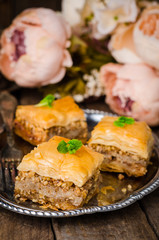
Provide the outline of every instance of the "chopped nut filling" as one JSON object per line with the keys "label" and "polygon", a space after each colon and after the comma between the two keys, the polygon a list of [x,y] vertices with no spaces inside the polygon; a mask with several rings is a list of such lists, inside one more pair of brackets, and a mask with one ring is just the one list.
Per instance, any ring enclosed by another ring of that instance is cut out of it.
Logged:
{"label": "chopped nut filling", "polygon": [[61,136],[72,139],[76,138],[80,140],[81,140],[84,144],[87,139],[87,132],[88,134],[87,127],[87,123],[84,121],[79,121],[73,122],[67,126],[66,127],[60,126],[55,126],[48,129],[41,128],[33,125],[26,121],[21,121],[18,119],[14,121],[14,130],[17,135],[21,137],[25,140],[29,142],[34,145],[37,145],[48,140],[52,137],[56,135]]}
{"label": "chopped nut filling", "polygon": [[118,172],[124,172],[129,176],[133,176],[137,177],[142,176],[147,173],[147,165],[149,164],[149,160],[148,159],[144,159],[137,155],[133,155],[133,154],[128,152],[124,152],[116,147],[112,146],[108,146],[96,144],[92,144],[91,147],[91,148],[100,153],[104,154],[105,157],[102,165],[101,168],[103,171]]}
{"label": "chopped nut filling", "polygon": [[20,172],[16,178],[15,187],[15,198],[19,201],[23,202],[27,200],[32,200],[33,202],[37,202],[41,204],[44,208],[47,207],[54,209],[60,209],[64,210],[69,209],[74,209],[81,206],[86,203],[96,194],[98,190],[99,180],[99,174],[100,174],[99,170],[80,188],[73,183],[69,181],[65,182],[61,180],[56,180],[52,178],[47,177],[43,177],[31,171],[25,172]]}

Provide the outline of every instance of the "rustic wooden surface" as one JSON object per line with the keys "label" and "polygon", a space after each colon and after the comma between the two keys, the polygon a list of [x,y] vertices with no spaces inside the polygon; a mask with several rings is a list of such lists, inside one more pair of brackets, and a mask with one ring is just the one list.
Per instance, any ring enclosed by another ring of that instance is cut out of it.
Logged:
{"label": "rustic wooden surface", "polygon": [[[134,204],[126,208],[112,212],[102,213],[97,213],[95,214],[69,218],[45,218],[31,217],[11,212],[0,207],[0,240],[36,240],[34,239],[43,240],[62,240],[60,239],[69,240],[101,240],[139,240],[155,240],[159,239],[159,188],[157,190]],[[36,90],[21,89],[11,93],[17,97],[19,104],[35,104],[41,97]],[[89,101],[81,104],[81,107],[90,108],[107,111],[110,111],[108,107],[104,102],[104,98],[95,102]],[[154,131],[158,133],[158,127]]]}

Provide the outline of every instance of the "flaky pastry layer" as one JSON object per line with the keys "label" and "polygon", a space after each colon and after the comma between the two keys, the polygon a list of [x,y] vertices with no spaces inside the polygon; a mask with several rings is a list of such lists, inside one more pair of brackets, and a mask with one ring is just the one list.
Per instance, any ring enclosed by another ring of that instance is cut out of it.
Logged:
{"label": "flaky pastry layer", "polygon": [[104,171],[112,172],[125,173],[129,176],[139,177],[145,175],[147,171],[147,167],[149,163],[149,159],[144,159],[138,156],[139,155],[134,155],[130,153],[121,151],[122,150],[115,147],[100,145],[95,144],[90,147],[96,151],[103,154],[104,156],[104,160],[101,166],[101,170]]}
{"label": "flaky pastry layer", "polygon": [[31,171],[36,173],[42,176],[48,177],[56,179],[60,179],[64,181],[68,181],[72,182],[79,187],[83,186],[86,182],[92,176],[102,163],[104,156],[101,154],[95,152],[87,147],[83,145],[79,150],[77,150],[75,154],[70,154],[68,153],[64,154],[58,152],[57,147],[59,143],[62,139],[67,142],[70,140],[62,137],[56,136],[46,142],[41,144],[36,148],[26,155],[25,155],[17,169],[20,171]]}
{"label": "flaky pastry layer", "polygon": [[86,120],[83,110],[79,108],[77,104],[74,101],[72,97],[68,96],[61,99],[55,100],[52,105],[52,108],[45,106],[41,107],[37,107],[34,105],[18,106],[16,112],[16,119],[17,121],[21,121],[26,120],[36,127],[40,127],[46,129],[50,128],[54,126],[66,126],[72,122],[73,121],[82,121]]}
{"label": "flaky pastry layer", "polygon": [[93,131],[92,130],[90,141],[89,139],[88,145],[91,147],[92,144],[100,144],[106,146],[112,146],[116,147],[124,152],[129,152],[132,154],[136,154],[141,157],[145,159],[149,159],[153,147],[154,141],[151,130],[148,125],[144,122],[140,122],[134,121],[136,122],[130,125],[126,125],[123,127],[118,127],[114,125],[114,120],[115,122],[118,118],[119,117],[115,117],[105,116],[96,126]]}
{"label": "flaky pastry layer", "polygon": [[28,120],[18,121],[17,119],[15,120],[14,121],[14,132],[19,136],[33,145],[35,145],[35,146],[43,142],[44,142],[48,141],[51,137],[56,136],[61,136],[72,139],[78,139],[82,141],[82,143],[85,143],[87,139],[88,130],[87,129],[87,123],[84,121],[80,121],[72,122],[66,126],[55,126],[48,129],[44,129],[40,127],[37,127],[26,121]]}
{"label": "flaky pastry layer", "polygon": [[99,184],[99,175],[100,173],[98,169],[93,176],[81,187],[76,186],[71,182],[65,182],[61,180],[55,180],[51,178],[41,176],[31,171],[27,172],[19,172],[15,182],[15,189],[14,191],[15,199],[21,202],[28,200],[32,200],[33,202],[37,202],[42,205],[43,208],[50,208],[56,210],[60,209],[65,210],[69,209],[74,209],[78,207],[82,207],[86,203],[97,193]]}

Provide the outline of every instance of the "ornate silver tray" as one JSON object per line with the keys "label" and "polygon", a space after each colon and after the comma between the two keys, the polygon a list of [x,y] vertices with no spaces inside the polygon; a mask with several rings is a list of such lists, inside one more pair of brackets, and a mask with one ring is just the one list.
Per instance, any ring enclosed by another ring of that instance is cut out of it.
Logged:
{"label": "ornate silver tray", "polygon": [[[102,173],[102,180],[100,186],[100,190],[98,194],[85,206],[79,209],[73,210],[62,211],[44,210],[40,206],[29,201],[24,203],[20,203],[15,202],[13,192],[14,188],[14,184],[11,184],[9,189],[4,188],[4,184],[2,176],[2,166],[0,161],[0,206],[7,209],[21,214],[40,217],[63,217],[76,216],[86,214],[90,214],[98,212],[105,212],[112,211],[126,207],[147,195],[159,187],[159,141],[158,137],[154,133],[155,141],[155,147],[152,159],[151,160],[152,164],[148,166],[148,171],[146,176],[138,178],[129,178],[125,176],[124,179],[120,180],[118,178],[118,173]],[[93,128],[100,120],[104,115],[113,115],[113,114],[95,110],[90,110],[86,109],[85,112],[90,132]],[[17,144],[23,151],[23,147],[27,145],[27,143],[17,137]],[[13,169],[5,169],[5,171],[13,171],[17,175],[16,170],[14,166]],[[28,145],[26,148],[28,152],[32,147]],[[8,179],[5,180],[8,181]]]}

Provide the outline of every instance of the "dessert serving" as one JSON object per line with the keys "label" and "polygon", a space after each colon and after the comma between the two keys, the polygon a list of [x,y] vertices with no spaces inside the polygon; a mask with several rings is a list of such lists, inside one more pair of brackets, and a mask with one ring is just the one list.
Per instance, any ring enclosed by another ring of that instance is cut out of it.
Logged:
{"label": "dessert serving", "polygon": [[142,176],[147,173],[147,168],[152,152],[154,141],[151,130],[148,125],[144,122],[136,122],[133,118],[121,117],[115,117],[105,116],[95,127],[91,134],[91,138],[88,143],[88,146],[100,153],[104,154],[104,160],[101,167],[102,171],[119,172],[124,172],[129,176],[133,176],[137,177]]}
{"label": "dessert serving", "polygon": [[32,144],[35,145],[46,141],[55,135],[61,136],[69,138],[76,138],[84,142],[85,142],[87,138],[87,125],[85,116],[83,110],[79,108],[77,104],[74,102],[73,98],[68,96],[58,100],[54,100],[53,95],[48,95],[38,104],[36,105],[18,106],[16,112],[16,116],[14,122],[14,130],[16,134]]}
{"label": "dessert serving", "polygon": [[74,139],[70,140],[59,136],[55,136],[47,142],[41,144],[24,157],[18,167],[19,172],[15,182],[15,198],[20,201],[33,200],[31,201],[40,203],[43,207],[47,207],[58,210],[59,209],[65,210],[70,209],[74,209],[82,206],[90,200],[98,190],[99,178],[100,173],[99,168],[103,160],[103,155],[95,152],[82,144],[80,140]]}

